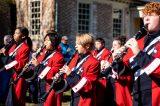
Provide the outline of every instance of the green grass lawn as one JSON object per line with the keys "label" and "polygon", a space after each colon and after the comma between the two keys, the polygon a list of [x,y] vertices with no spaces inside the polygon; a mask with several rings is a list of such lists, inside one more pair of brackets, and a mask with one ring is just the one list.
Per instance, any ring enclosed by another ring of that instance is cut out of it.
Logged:
{"label": "green grass lawn", "polygon": [[[70,106],[70,95],[71,93],[72,92],[68,91],[63,93],[62,102],[62,106]],[[38,104],[30,103],[30,102],[28,98],[29,95],[27,91],[26,97],[27,95],[27,101],[26,106],[38,106]],[[0,104],[0,106],[6,106],[4,104]]]}
{"label": "green grass lawn", "polygon": [[70,104],[70,99],[71,91],[68,91],[63,93],[62,102],[62,106],[69,106]]}
{"label": "green grass lawn", "polygon": [[[62,106],[70,106],[70,93],[71,95],[70,91],[65,92],[63,93],[62,102]],[[26,103],[26,106],[39,106],[37,104],[31,103]],[[28,94],[27,93],[27,95],[28,95]],[[0,104],[0,106],[1,106],[1,105]],[[3,105],[2,104],[2,106],[3,106]]]}

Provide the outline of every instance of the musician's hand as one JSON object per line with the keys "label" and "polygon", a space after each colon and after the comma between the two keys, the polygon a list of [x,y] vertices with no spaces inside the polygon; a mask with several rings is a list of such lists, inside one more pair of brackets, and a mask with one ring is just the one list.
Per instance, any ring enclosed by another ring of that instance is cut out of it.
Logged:
{"label": "musician's hand", "polygon": [[138,43],[135,38],[132,38],[128,40],[125,45],[126,46],[130,48],[131,48],[132,51],[134,55],[137,55],[140,51],[140,49]]}
{"label": "musician's hand", "polygon": [[54,80],[55,80],[59,78],[59,73],[57,73],[54,75],[55,76],[51,78]]}
{"label": "musician's hand", "polygon": [[36,57],[36,53],[33,53],[32,56],[33,59],[37,58]]}
{"label": "musician's hand", "polygon": [[113,53],[112,52],[113,61],[117,55],[118,54],[122,53],[125,49],[125,47],[123,46],[118,49],[115,49]]}
{"label": "musician's hand", "polygon": [[100,62],[101,66],[101,70],[104,69],[103,66],[104,68],[105,60],[103,60]]}
{"label": "musician's hand", "polygon": [[32,63],[34,66],[38,66],[39,63],[35,57],[33,60],[32,58]]}
{"label": "musician's hand", "polygon": [[101,70],[103,70],[109,67],[110,65],[111,64],[107,61],[103,61],[105,60],[101,61]]}
{"label": "musician's hand", "polygon": [[0,53],[4,54],[5,56],[6,54],[5,55],[6,50],[5,47],[4,49],[3,47],[0,51]]}
{"label": "musician's hand", "polygon": [[65,73],[66,73],[67,77],[71,72],[70,68],[66,65],[65,65],[59,70],[62,71]]}

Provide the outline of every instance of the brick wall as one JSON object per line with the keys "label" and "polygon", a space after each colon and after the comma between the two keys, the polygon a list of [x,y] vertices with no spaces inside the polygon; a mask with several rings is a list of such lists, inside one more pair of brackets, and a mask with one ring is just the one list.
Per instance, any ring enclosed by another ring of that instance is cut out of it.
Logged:
{"label": "brick wall", "polygon": [[58,31],[61,35],[65,35],[69,37],[70,42],[73,42],[71,43],[75,42],[75,37],[77,30],[77,4],[76,0],[57,0],[58,4],[58,25],[57,27]]}
{"label": "brick wall", "polygon": [[[96,2],[94,2],[92,6],[92,10],[90,11],[93,11],[92,18],[91,26],[92,31],[91,32],[97,37],[101,37],[105,39],[106,43],[106,47],[111,47],[112,39],[112,6],[108,4],[103,4]],[[74,43],[75,41],[75,36],[77,32],[77,13],[78,15],[77,8],[77,4],[76,0],[58,0],[58,28],[57,26],[58,32],[62,35],[70,36],[69,37],[70,42]]]}
{"label": "brick wall", "polygon": [[104,4],[96,2],[94,2],[93,5],[93,25],[91,26],[93,26],[92,30],[93,28],[93,33],[96,37],[100,37],[104,38],[104,39],[106,43],[106,47],[110,48],[112,43],[112,38],[113,40],[112,35],[112,5],[108,4]]}

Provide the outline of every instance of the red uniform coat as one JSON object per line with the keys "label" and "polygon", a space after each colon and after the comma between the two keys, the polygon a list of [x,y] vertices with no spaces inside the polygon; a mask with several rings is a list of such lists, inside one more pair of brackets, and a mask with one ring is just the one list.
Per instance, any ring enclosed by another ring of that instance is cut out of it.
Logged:
{"label": "red uniform coat", "polygon": [[102,54],[97,57],[98,53],[97,50],[94,50],[91,52],[94,57],[101,61],[102,60],[106,60],[108,56],[110,53],[110,51],[106,48],[102,49],[99,53],[102,51]]}
{"label": "red uniform coat", "polygon": [[[13,81],[14,80],[18,77],[17,76],[22,70],[29,58],[29,53],[30,51],[28,45],[25,43],[23,43],[18,49],[16,52],[15,60],[12,62],[15,62],[15,64],[9,68],[14,68],[16,72],[14,72],[14,73],[12,77],[13,77]],[[23,77],[22,78],[21,77],[15,85],[14,84],[13,91],[13,105],[16,106],[25,106],[26,90],[26,83]],[[10,48],[9,53],[9,54],[14,51],[14,50],[16,46],[17,45],[14,45]]]}
{"label": "red uniform coat", "polygon": [[[103,95],[106,94],[105,98],[105,102],[102,102],[101,105],[118,106],[130,106],[132,105],[131,94],[131,90],[132,80],[131,73],[126,73],[122,75],[117,79],[116,80],[116,76],[113,74],[112,69],[111,67],[108,68],[104,71],[106,72],[101,72],[103,77],[104,74],[107,78],[106,81],[107,79],[107,84],[105,89],[105,93],[104,91]],[[110,62],[111,64],[113,60],[111,56],[108,61]]]}
{"label": "red uniform coat", "polygon": [[[107,82],[107,79],[105,78],[101,78],[98,80],[97,91],[97,95],[96,93],[97,97],[97,100],[96,101],[98,106],[101,105],[105,105],[107,103],[106,100],[107,96],[106,98],[106,88],[107,84],[106,86]],[[97,50],[93,50],[92,53],[92,55],[96,58],[101,61],[103,60],[107,60],[108,56],[110,55],[110,51],[106,48],[103,48],[98,54]],[[100,52],[101,55],[99,55]]]}
{"label": "red uniform coat", "polygon": [[[96,89],[97,81],[99,74],[100,65],[98,60],[96,60],[93,56],[89,54],[87,59],[78,70],[73,71],[67,76],[66,80],[62,80],[65,81],[64,87],[58,90],[64,91],[65,86],[67,86],[72,89],[71,92],[71,106],[95,106],[96,104]],[[77,54],[71,61],[69,65],[69,68],[72,69],[78,65],[76,64],[78,60],[79,55]],[[56,89],[55,87],[54,89]]]}
{"label": "red uniform coat", "polygon": [[159,41],[160,37],[159,38],[160,32],[160,31],[155,33],[153,34],[155,35],[148,35],[138,41],[139,47],[140,45],[141,50],[137,55],[133,57],[133,54],[130,49],[129,51],[125,57],[125,59],[124,61],[126,66],[129,66],[132,70],[129,71],[134,73],[133,96],[133,105],[136,106],[159,106],[160,104],[160,83],[160,58],[160,45]]}
{"label": "red uniform coat", "polygon": [[[47,67],[51,67],[51,69],[49,69],[49,71],[45,77],[43,78],[45,79],[39,79],[41,80],[45,80],[45,85],[44,83],[45,89],[45,90],[46,91],[42,91],[44,95],[44,92],[46,92],[49,88],[53,77],[58,71],[59,73],[59,69],[63,66],[64,62],[64,59],[61,53],[60,52],[56,52],[48,61],[48,64],[46,65],[42,68],[38,69],[38,71],[42,71],[43,72],[45,70],[47,70]],[[53,89],[49,94],[46,100],[43,104],[45,106],[61,106],[61,100],[62,94],[60,94],[56,95]],[[38,61],[41,62],[44,58],[46,50],[43,50],[43,53],[38,57]],[[40,83],[41,85],[40,85],[38,89],[41,89],[41,86],[42,84],[43,87],[43,83]]]}

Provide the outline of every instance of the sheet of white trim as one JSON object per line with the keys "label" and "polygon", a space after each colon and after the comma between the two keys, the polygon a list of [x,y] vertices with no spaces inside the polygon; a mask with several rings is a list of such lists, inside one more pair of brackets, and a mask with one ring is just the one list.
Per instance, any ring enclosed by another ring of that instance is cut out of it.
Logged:
{"label": "sheet of white trim", "polygon": [[100,59],[103,52],[104,52],[105,48],[102,50],[100,50],[102,51],[98,53],[96,57],[98,60]]}
{"label": "sheet of white trim", "polygon": [[75,93],[77,92],[86,84],[87,80],[84,76],[72,89]]}
{"label": "sheet of white trim", "polygon": [[134,61],[135,56],[132,56],[129,60],[130,63]]}
{"label": "sheet of white trim", "polygon": [[40,63],[40,64],[47,65],[50,58],[53,57],[56,52],[54,51],[53,53],[49,55],[46,59],[41,62]]}
{"label": "sheet of white trim", "polygon": [[148,75],[154,71],[160,64],[160,59],[158,58],[157,58],[153,60],[146,68],[137,70],[134,75],[135,79],[136,81],[138,77],[144,73],[144,72]]}
{"label": "sheet of white trim", "polygon": [[151,55],[151,54],[154,50],[154,48],[153,48],[146,54],[150,55]]}
{"label": "sheet of white trim", "polygon": [[38,77],[41,79],[43,79],[49,71],[49,70],[52,68],[48,66],[46,67],[45,67],[43,71],[42,71]]}
{"label": "sheet of white trim", "polygon": [[21,46],[23,44],[22,42],[19,46],[14,49],[15,50],[8,55],[10,56],[15,56],[17,51]]}
{"label": "sheet of white trim", "polygon": [[9,63],[10,64],[5,65],[5,69],[7,70],[11,68],[17,64],[18,62],[15,60]]}
{"label": "sheet of white trim", "polygon": [[153,40],[144,50],[146,52],[149,48],[151,46],[157,42],[160,41],[160,36],[159,36]]}
{"label": "sheet of white trim", "polygon": [[143,69],[146,74],[148,75],[154,71],[160,64],[160,59],[158,58],[157,58],[153,60],[151,64],[144,69]]}

